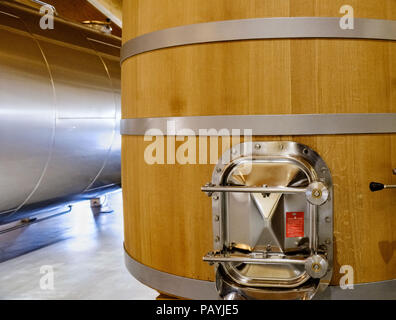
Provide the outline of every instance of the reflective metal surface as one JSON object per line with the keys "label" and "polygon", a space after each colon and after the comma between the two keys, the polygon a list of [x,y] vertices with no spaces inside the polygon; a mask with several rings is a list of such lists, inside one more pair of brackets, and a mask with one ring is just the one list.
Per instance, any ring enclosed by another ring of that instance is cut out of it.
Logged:
{"label": "reflective metal surface", "polygon": [[340,19],[336,17],[283,17],[281,18],[262,18],[220,21],[181,26],[157,31],[142,35],[126,42],[122,47],[121,60],[122,62],[131,57],[149,51],[178,46],[212,42],[263,39],[308,38],[340,38],[363,39],[396,40],[396,21],[392,20],[369,19],[359,18],[354,18],[355,28],[346,30],[340,28]]}
{"label": "reflective metal surface", "polygon": [[396,133],[396,113],[367,113],[363,114],[299,114],[277,115],[245,115],[211,116],[169,117],[144,118],[124,119],[121,120],[121,135],[145,135],[147,131],[154,128],[166,133],[168,124],[173,121],[175,130],[167,135],[177,135],[186,136],[185,127],[191,130],[197,135],[202,134],[199,130],[206,129],[215,129],[221,132],[209,133],[208,134],[223,136],[222,129],[228,129],[230,133],[234,129],[244,130],[248,129],[252,130],[252,135],[267,135],[271,136],[288,135],[318,135],[341,134],[387,133]]}
{"label": "reflective metal surface", "polygon": [[332,272],[333,249],[331,245],[325,245],[325,239],[332,238],[332,219],[326,224],[320,222],[318,217],[332,217],[332,182],[329,169],[317,153],[307,146],[292,142],[247,142],[234,147],[225,153],[214,169],[211,183],[201,189],[212,196],[214,239],[214,251],[204,256],[204,261],[219,264],[217,268],[217,288],[221,296],[226,296],[231,293],[223,288],[235,287],[236,292],[247,298],[259,298],[260,288],[263,293],[262,299],[267,298],[271,291],[284,292],[284,298],[296,298],[300,292],[300,299],[308,299],[327,286],[331,278]]}
{"label": "reflective metal surface", "polygon": [[223,298],[230,296],[233,292],[238,297],[242,297],[242,299],[272,300],[305,300],[312,299],[317,290],[316,287],[318,281],[312,281],[295,289],[291,288],[279,288],[275,287],[261,288],[256,288],[252,287],[248,288],[242,285],[238,284],[229,277],[227,273],[224,272],[223,268],[219,266],[216,273],[216,288]]}
{"label": "reflective metal surface", "polygon": [[119,38],[102,34],[85,27],[55,17],[54,29],[42,30],[39,24],[40,16],[38,12],[16,4],[11,1],[0,1],[0,177],[0,224],[18,219],[32,210],[38,210],[49,205],[87,198],[118,187],[120,183],[120,139],[119,130],[120,108],[120,75],[119,58],[121,42]]}
{"label": "reflective metal surface", "polygon": [[199,300],[219,300],[220,298],[217,294],[214,282],[200,280],[177,276],[151,268],[140,263],[132,258],[124,248],[124,254],[125,264],[128,270],[137,280],[146,285],[159,291],[173,296]]}
{"label": "reflective metal surface", "polygon": [[[125,264],[129,272],[138,280],[149,287],[157,289],[170,295],[191,299],[210,300],[220,300],[214,282],[198,280],[177,276],[157,270],[144,265],[135,260],[124,250],[124,254]],[[354,299],[396,299],[396,280],[390,280],[390,281],[356,284],[353,289],[343,289],[337,286],[330,286],[320,293],[314,296],[314,300],[343,299],[349,300]],[[256,289],[258,294],[256,298],[277,299],[284,299],[286,294],[289,299],[311,298],[313,292],[311,288],[305,288],[303,296],[301,298],[301,292],[290,290],[286,291],[278,288],[272,288],[264,292],[262,289]],[[246,297],[243,292],[233,283],[226,282],[223,278],[221,283],[217,284],[223,286],[222,291],[226,293],[223,299],[245,299]],[[254,289],[250,291],[254,295]]]}

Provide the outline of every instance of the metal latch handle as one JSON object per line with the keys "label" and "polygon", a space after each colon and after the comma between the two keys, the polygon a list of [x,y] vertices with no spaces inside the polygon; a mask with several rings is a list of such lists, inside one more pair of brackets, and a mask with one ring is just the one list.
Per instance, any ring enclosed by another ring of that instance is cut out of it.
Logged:
{"label": "metal latch handle", "polygon": [[217,192],[244,193],[276,193],[289,194],[306,193],[307,189],[305,188],[280,187],[248,187],[226,186],[212,186],[206,185],[201,188],[202,192],[213,193]]}
{"label": "metal latch handle", "polygon": [[370,185],[370,190],[373,192],[380,191],[386,189],[395,189],[396,187],[396,185],[385,185],[381,183],[375,182],[371,182]]}
{"label": "metal latch handle", "polygon": [[305,259],[299,259],[277,258],[260,258],[244,257],[229,255],[227,256],[223,254],[219,253],[210,253],[203,258],[203,261],[211,263],[234,263],[257,264],[291,264],[304,265],[307,272],[311,277],[316,278],[321,278],[327,274],[329,265],[327,259],[320,255],[315,254],[310,256]]}
{"label": "metal latch handle", "polygon": [[210,197],[215,192],[238,193],[259,193],[268,194],[272,193],[289,194],[294,194],[303,193],[306,195],[307,201],[314,205],[322,205],[327,202],[329,197],[329,193],[327,188],[322,182],[316,181],[310,184],[307,188],[283,187],[269,187],[265,186],[261,187],[250,187],[228,186],[215,186],[209,183],[202,187],[201,186],[201,191],[206,192]]}
{"label": "metal latch handle", "polygon": [[209,255],[204,256],[203,261],[211,263],[223,263],[228,262],[252,264],[284,264],[282,263],[297,264],[303,265],[306,263],[306,259],[298,259],[276,258],[248,258],[237,256],[227,255],[229,256],[218,254],[212,254],[214,255],[209,254]]}
{"label": "metal latch handle", "polygon": [[[396,187],[396,185],[386,185],[381,183],[375,182],[371,182],[369,186],[371,191],[373,192],[380,191],[386,189],[395,189]],[[396,175],[396,169],[395,167],[392,171],[393,175]]]}

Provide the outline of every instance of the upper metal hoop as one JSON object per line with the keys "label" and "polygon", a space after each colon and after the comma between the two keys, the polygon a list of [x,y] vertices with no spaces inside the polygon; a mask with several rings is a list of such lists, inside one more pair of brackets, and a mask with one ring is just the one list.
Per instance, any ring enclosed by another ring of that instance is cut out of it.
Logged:
{"label": "upper metal hoop", "polygon": [[396,40],[396,20],[385,20],[377,19],[355,18],[354,23],[354,29],[342,29],[340,26],[340,18],[334,17],[285,17],[281,18],[264,18],[233,20],[220,21],[188,25],[165,29],[145,34],[125,42],[121,51],[121,63],[131,57],[146,52],[166,48],[194,44],[227,41],[262,39],[307,38],[341,38],[387,40]]}

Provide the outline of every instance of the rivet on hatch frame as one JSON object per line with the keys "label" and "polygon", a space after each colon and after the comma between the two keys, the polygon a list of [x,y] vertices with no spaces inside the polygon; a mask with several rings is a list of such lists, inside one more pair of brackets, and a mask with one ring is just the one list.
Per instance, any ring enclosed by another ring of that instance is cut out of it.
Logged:
{"label": "rivet on hatch frame", "polygon": [[330,223],[331,222],[331,218],[330,217],[326,217],[325,220],[325,222]]}
{"label": "rivet on hatch frame", "polygon": [[330,239],[326,239],[325,243],[329,245],[330,243],[331,245],[331,240]]}
{"label": "rivet on hatch frame", "polygon": [[213,198],[213,200],[217,200],[215,201],[219,200],[219,196],[218,195],[214,195]]}
{"label": "rivet on hatch frame", "polygon": [[216,170],[217,173],[221,173],[222,171],[222,170],[219,166]]}
{"label": "rivet on hatch frame", "polygon": [[214,218],[214,219],[217,223],[220,219],[219,215],[216,215]]}
{"label": "rivet on hatch frame", "polygon": [[256,151],[257,150],[261,149],[261,145],[260,144],[256,144],[255,147]]}
{"label": "rivet on hatch frame", "polygon": [[215,237],[215,242],[219,242],[220,241],[220,237],[218,236]]}

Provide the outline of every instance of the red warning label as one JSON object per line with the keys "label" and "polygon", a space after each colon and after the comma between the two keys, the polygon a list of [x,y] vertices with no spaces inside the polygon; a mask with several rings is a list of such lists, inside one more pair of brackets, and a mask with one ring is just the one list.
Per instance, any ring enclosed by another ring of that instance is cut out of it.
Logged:
{"label": "red warning label", "polygon": [[304,237],[304,212],[287,212],[286,215],[286,237],[289,238],[300,237]]}

